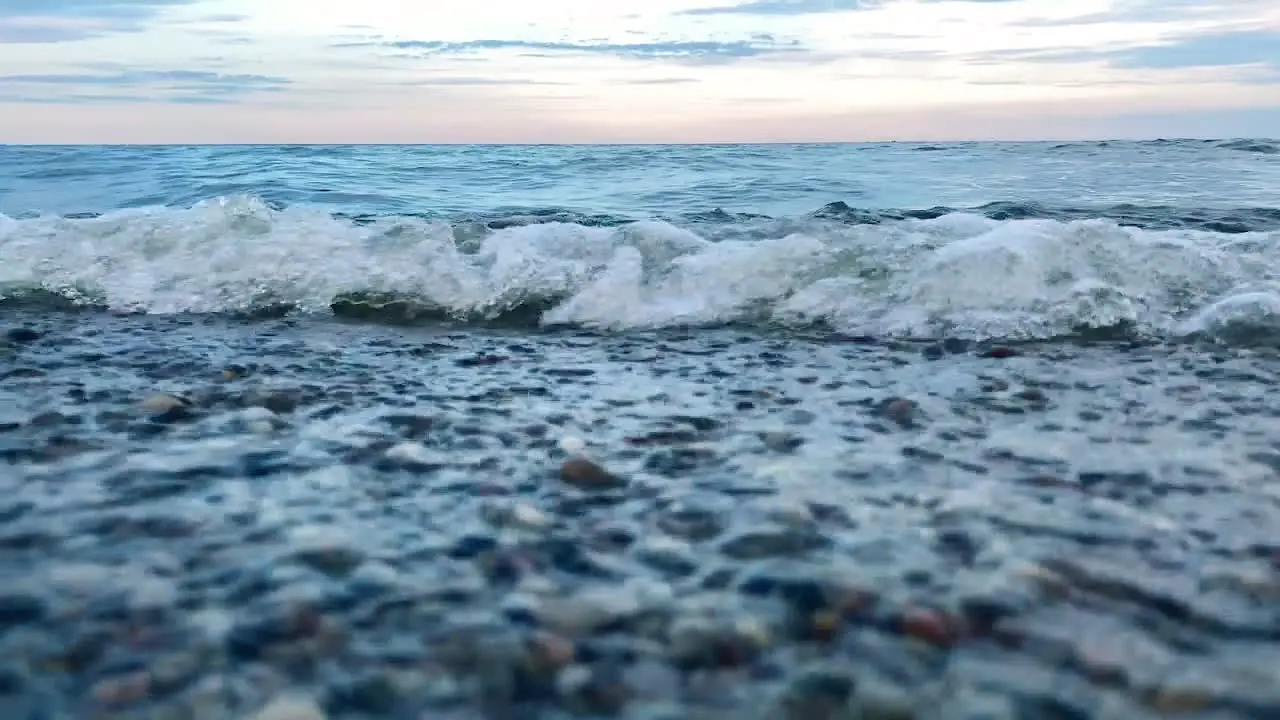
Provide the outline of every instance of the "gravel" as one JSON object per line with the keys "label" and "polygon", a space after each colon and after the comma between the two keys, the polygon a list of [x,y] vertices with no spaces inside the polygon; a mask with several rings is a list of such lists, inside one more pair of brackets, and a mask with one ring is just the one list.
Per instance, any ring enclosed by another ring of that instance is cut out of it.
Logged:
{"label": "gravel", "polygon": [[29,314],[6,309],[0,353],[0,716],[16,718],[637,718],[1260,718],[1280,716],[1280,398],[1275,351],[1182,345],[923,345],[728,329],[615,335],[433,326],[398,328],[315,320]]}

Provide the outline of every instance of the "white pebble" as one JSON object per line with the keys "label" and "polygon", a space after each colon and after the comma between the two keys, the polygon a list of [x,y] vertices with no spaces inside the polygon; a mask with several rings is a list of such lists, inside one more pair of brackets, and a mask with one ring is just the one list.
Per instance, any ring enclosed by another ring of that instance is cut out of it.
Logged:
{"label": "white pebble", "polygon": [[388,564],[377,561],[371,561],[363,564],[352,573],[351,579],[382,586],[394,586],[400,581],[400,573]]}
{"label": "white pebble", "polygon": [[572,665],[561,670],[556,679],[557,690],[563,695],[574,695],[583,689],[591,680],[592,674],[590,669],[583,665]]}
{"label": "white pebble", "polygon": [[273,700],[264,707],[254,716],[254,720],[325,720],[326,716],[313,700],[303,697],[295,697],[281,696]]}
{"label": "white pebble", "polygon": [[405,442],[392,447],[386,451],[386,456],[390,459],[401,462],[427,465],[432,463],[438,459],[429,449],[419,443]]}
{"label": "white pebble", "polygon": [[146,576],[129,580],[129,598],[131,607],[137,610],[160,609],[171,607],[176,604],[178,597],[178,589],[176,583],[166,579],[152,576]]}
{"label": "white pebble", "polygon": [[521,503],[512,508],[511,517],[512,523],[518,527],[530,530],[542,530],[551,525],[551,519],[544,513],[535,507]]}
{"label": "white pebble", "polygon": [[223,642],[235,623],[233,616],[228,612],[224,610],[214,608],[201,610],[187,616],[189,625],[198,630],[209,640],[213,642]]}
{"label": "white pebble", "polygon": [[571,455],[580,455],[586,450],[587,444],[581,439],[570,435],[560,439],[558,444],[561,450]]}
{"label": "white pebble", "polygon": [[270,422],[265,420],[255,420],[248,424],[247,428],[252,434],[264,435],[271,434],[275,429],[274,425]]}

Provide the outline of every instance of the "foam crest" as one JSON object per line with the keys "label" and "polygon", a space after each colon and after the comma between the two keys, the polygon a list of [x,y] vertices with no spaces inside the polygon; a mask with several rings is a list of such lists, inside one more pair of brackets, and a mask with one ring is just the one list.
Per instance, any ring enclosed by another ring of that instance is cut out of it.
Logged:
{"label": "foam crest", "polygon": [[1226,234],[1197,230],[1143,230],[1104,220],[999,220],[963,213],[869,225],[790,221],[772,236],[753,225],[743,239],[714,241],[689,228],[655,220],[601,228],[560,221],[481,230],[415,217],[388,216],[357,223],[302,206],[276,210],[249,196],[210,200],[186,209],[157,208],[121,211],[89,219],[0,217],[0,296],[10,300],[41,294],[75,304],[144,313],[253,313],[275,308],[300,313],[346,312],[377,320],[381,313],[484,321],[523,311],[544,324],[568,324],[615,330],[746,322],[794,325],[821,323],[847,333],[918,338],[949,336],[1014,340],[1116,332],[1153,336],[1188,335],[1238,338],[1280,329],[1280,291],[1272,283],[1280,255],[1276,231]]}

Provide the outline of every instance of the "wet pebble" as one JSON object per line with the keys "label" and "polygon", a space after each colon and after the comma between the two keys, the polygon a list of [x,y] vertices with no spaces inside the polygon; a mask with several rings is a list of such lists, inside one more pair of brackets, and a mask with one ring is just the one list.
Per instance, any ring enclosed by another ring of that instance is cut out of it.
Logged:
{"label": "wet pebble", "polygon": [[327,715],[314,700],[301,695],[283,695],[272,700],[251,716],[253,720],[326,720]]}
{"label": "wet pebble", "polygon": [[604,491],[621,489],[627,485],[624,479],[609,472],[602,466],[585,458],[577,457],[567,461],[560,467],[559,478],[566,484],[580,490],[593,491]]}
{"label": "wet pebble", "polygon": [[719,546],[721,554],[739,560],[747,560],[777,557],[798,556],[827,546],[829,542],[824,536],[813,530],[803,527],[792,527],[781,525],[762,525],[734,532],[723,539]]}
{"label": "wet pebble", "polygon": [[24,327],[8,329],[5,333],[6,339],[12,342],[21,344],[33,342],[41,338],[41,333],[31,328]]}

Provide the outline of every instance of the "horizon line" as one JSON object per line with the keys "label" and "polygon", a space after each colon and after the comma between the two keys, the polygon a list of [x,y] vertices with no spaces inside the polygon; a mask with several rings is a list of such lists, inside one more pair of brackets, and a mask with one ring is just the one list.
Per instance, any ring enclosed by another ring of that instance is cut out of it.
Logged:
{"label": "horizon line", "polygon": [[42,147],[321,147],[345,146],[366,147],[688,147],[729,146],[805,146],[906,144],[917,145],[1003,144],[1138,142],[1167,142],[1268,141],[1273,142],[1280,141],[1280,137],[1256,136],[1152,136],[1148,137],[1111,137],[1088,139],[1049,138],[1035,139],[963,139],[941,140],[919,139],[881,140],[735,141],[652,142],[640,141],[532,142],[502,141],[483,141],[471,142],[449,141],[383,142],[354,141],[304,142],[165,142],[158,143],[138,142],[37,142],[16,143],[0,142],[0,147],[9,148]]}

